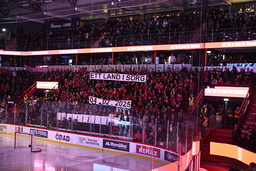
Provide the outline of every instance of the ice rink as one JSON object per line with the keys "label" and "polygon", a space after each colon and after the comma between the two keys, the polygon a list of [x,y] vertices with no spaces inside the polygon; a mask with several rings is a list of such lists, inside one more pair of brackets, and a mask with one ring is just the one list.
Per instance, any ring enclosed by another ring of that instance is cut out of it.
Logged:
{"label": "ice rink", "polygon": [[[145,159],[137,157],[126,155],[122,155],[115,153],[105,152],[107,151],[94,150],[87,148],[72,146],[56,142],[57,143],[36,140],[37,146],[43,151],[34,153],[30,152],[30,148],[26,147],[14,149],[14,136],[2,134],[0,134],[0,170],[3,171],[79,171],[136,171],[144,171],[151,170],[152,165],[150,159]],[[162,163],[154,162],[152,167],[157,168],[163,165]]]}

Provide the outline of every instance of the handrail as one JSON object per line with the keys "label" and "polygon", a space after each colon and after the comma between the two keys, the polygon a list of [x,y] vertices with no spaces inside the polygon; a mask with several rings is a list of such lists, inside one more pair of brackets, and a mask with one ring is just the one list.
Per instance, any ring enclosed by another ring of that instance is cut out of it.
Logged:
{"label": "handrail", "polygon": [[238,123],[239,127],[240,127],[246,112],[251,100],[251,97],[250,97],[253,92],[253,86],[255,82],[255,75],[253,75],[253,76],[249,84],[250,84],[250,87],[248,92],[242,103],[241,107],[240,108],[240,112],[239,125]]}
{"label": "handrail", "polygon": [[58,90],[57,86],[58,88],[58,84],[57,84],[50,90],[54,90],[52,91],[50,91],[50,95],[48,96],[54,95],[52,94]]}
{"label": "handrail", "polygon": [[239,122],[239,126],[241,126],[241,121],[243,120],[245,113],[247,110],[248,106],[250,102],[251,88],[250,88],[245,98],[244,99],[240,108],[240,115]]}
{"label": "handrail", "polygon": [[27,90],[23,91],[23,92],[19,97],[18,95],[19,101],[18,103],[20,104],[26,94],[28,94],[29,97],[30,94],[28,93],[31,93],[35,88],[37,84],[36,81],[34,84],[30,86]]}
{"label": "handrail", "polygon": [[196,98],[192,109],[189,113],[189,114],[193,114],[195,111],[197,107],[200,107],[198,105],[201,101],[203,97],[204,93],[204,87],[200,92]]}

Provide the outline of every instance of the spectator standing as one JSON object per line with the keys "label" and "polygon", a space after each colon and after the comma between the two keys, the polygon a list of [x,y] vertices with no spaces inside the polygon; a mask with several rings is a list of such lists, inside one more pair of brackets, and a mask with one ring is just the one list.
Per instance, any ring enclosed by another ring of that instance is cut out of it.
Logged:
{"label": "spectator standing", "polygon": [[166,142],[166,130],[165,132],[161,126],[158,127],[157,136],[157,141],[158,141],[160,146],[163,146],[164,142]]}
{"label": "spectator standing", "polygon": [[214,128],[216,123],[216,111],[214,107],[210,104],[209,103],[210,111],[210,119],[209,117],[210,123],[210,128]]}
{"label": "spectator standing", "polygon": [[237,145],[241,144],[240,143],[242,132],[240,128],[239,128],[237,124],[236,125],[235,123],[234,128],[232,132],[233,144]]}
{"label": "spectator standing", "polygon": [[229,128],[233,128],[234,124],[233,123],[234,116],[233,115],[233,110],[230,108],[228,108],[227,113],[227,127]]}
{"label": "spectator standing", "polygon": [[234,112],[234,124],[238,124],[238,123],[240,116],[240,109],[238,106]]}
{"label": "spectator standing", "polygon": [[190,97],[188,98],[189,104],[189,111],[191,111],[194,105],[194,98],[193,94],[190,94]]}
{"label": "spectator standing", "polygon": [[255,138],[254,131],[251,131],[253,130],[249,127],[247,127],[247,132],[246,143],[246,147],[248,150],[252,150],[253,146],[253,143]]}

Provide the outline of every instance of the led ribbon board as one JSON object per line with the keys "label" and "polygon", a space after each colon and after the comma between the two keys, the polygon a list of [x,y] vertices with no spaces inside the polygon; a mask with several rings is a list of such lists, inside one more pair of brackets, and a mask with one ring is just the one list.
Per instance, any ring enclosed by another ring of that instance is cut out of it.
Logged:
{"label": "led ribbon board", "polygon": [[215,86],[214,88],[210,88],[210,87],[205,88],[205,96],[223,97],[230,97],[245,98],[248,92],[249,88],[250,87],[240,87],[224,86]]}

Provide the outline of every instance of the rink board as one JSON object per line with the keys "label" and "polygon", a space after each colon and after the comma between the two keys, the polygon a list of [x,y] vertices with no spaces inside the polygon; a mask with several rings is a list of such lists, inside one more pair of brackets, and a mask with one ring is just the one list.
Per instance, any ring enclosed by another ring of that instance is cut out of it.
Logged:
{"label": "rink board", "polygon": [[126,155],[130,155],[143,158],[149,159],[153,159],[153,160],[161,163],[166,164],[162,169],[158,167],[158,171],[172,168],[173,169],[178,168],[178,165],[183,166],[184,168],[188,166],[192,158],[192,156],[198,153],[192,150],[191,150],[185,155],[179,157],[178,153],[172,151],[167,149],[141,143],[134,142],[116,139],[106,138],[80,134],[61,131],[50,130],[46,129],[24,126],[9,124],[0,124],[0,134],[6,134],[13,135],[15,131],[18,131],[28,133],[33,133],[35,137],[41,140],[62,143],[77,146],[95,149],[96,150],[102,150],[110,152],[113,152]]}

